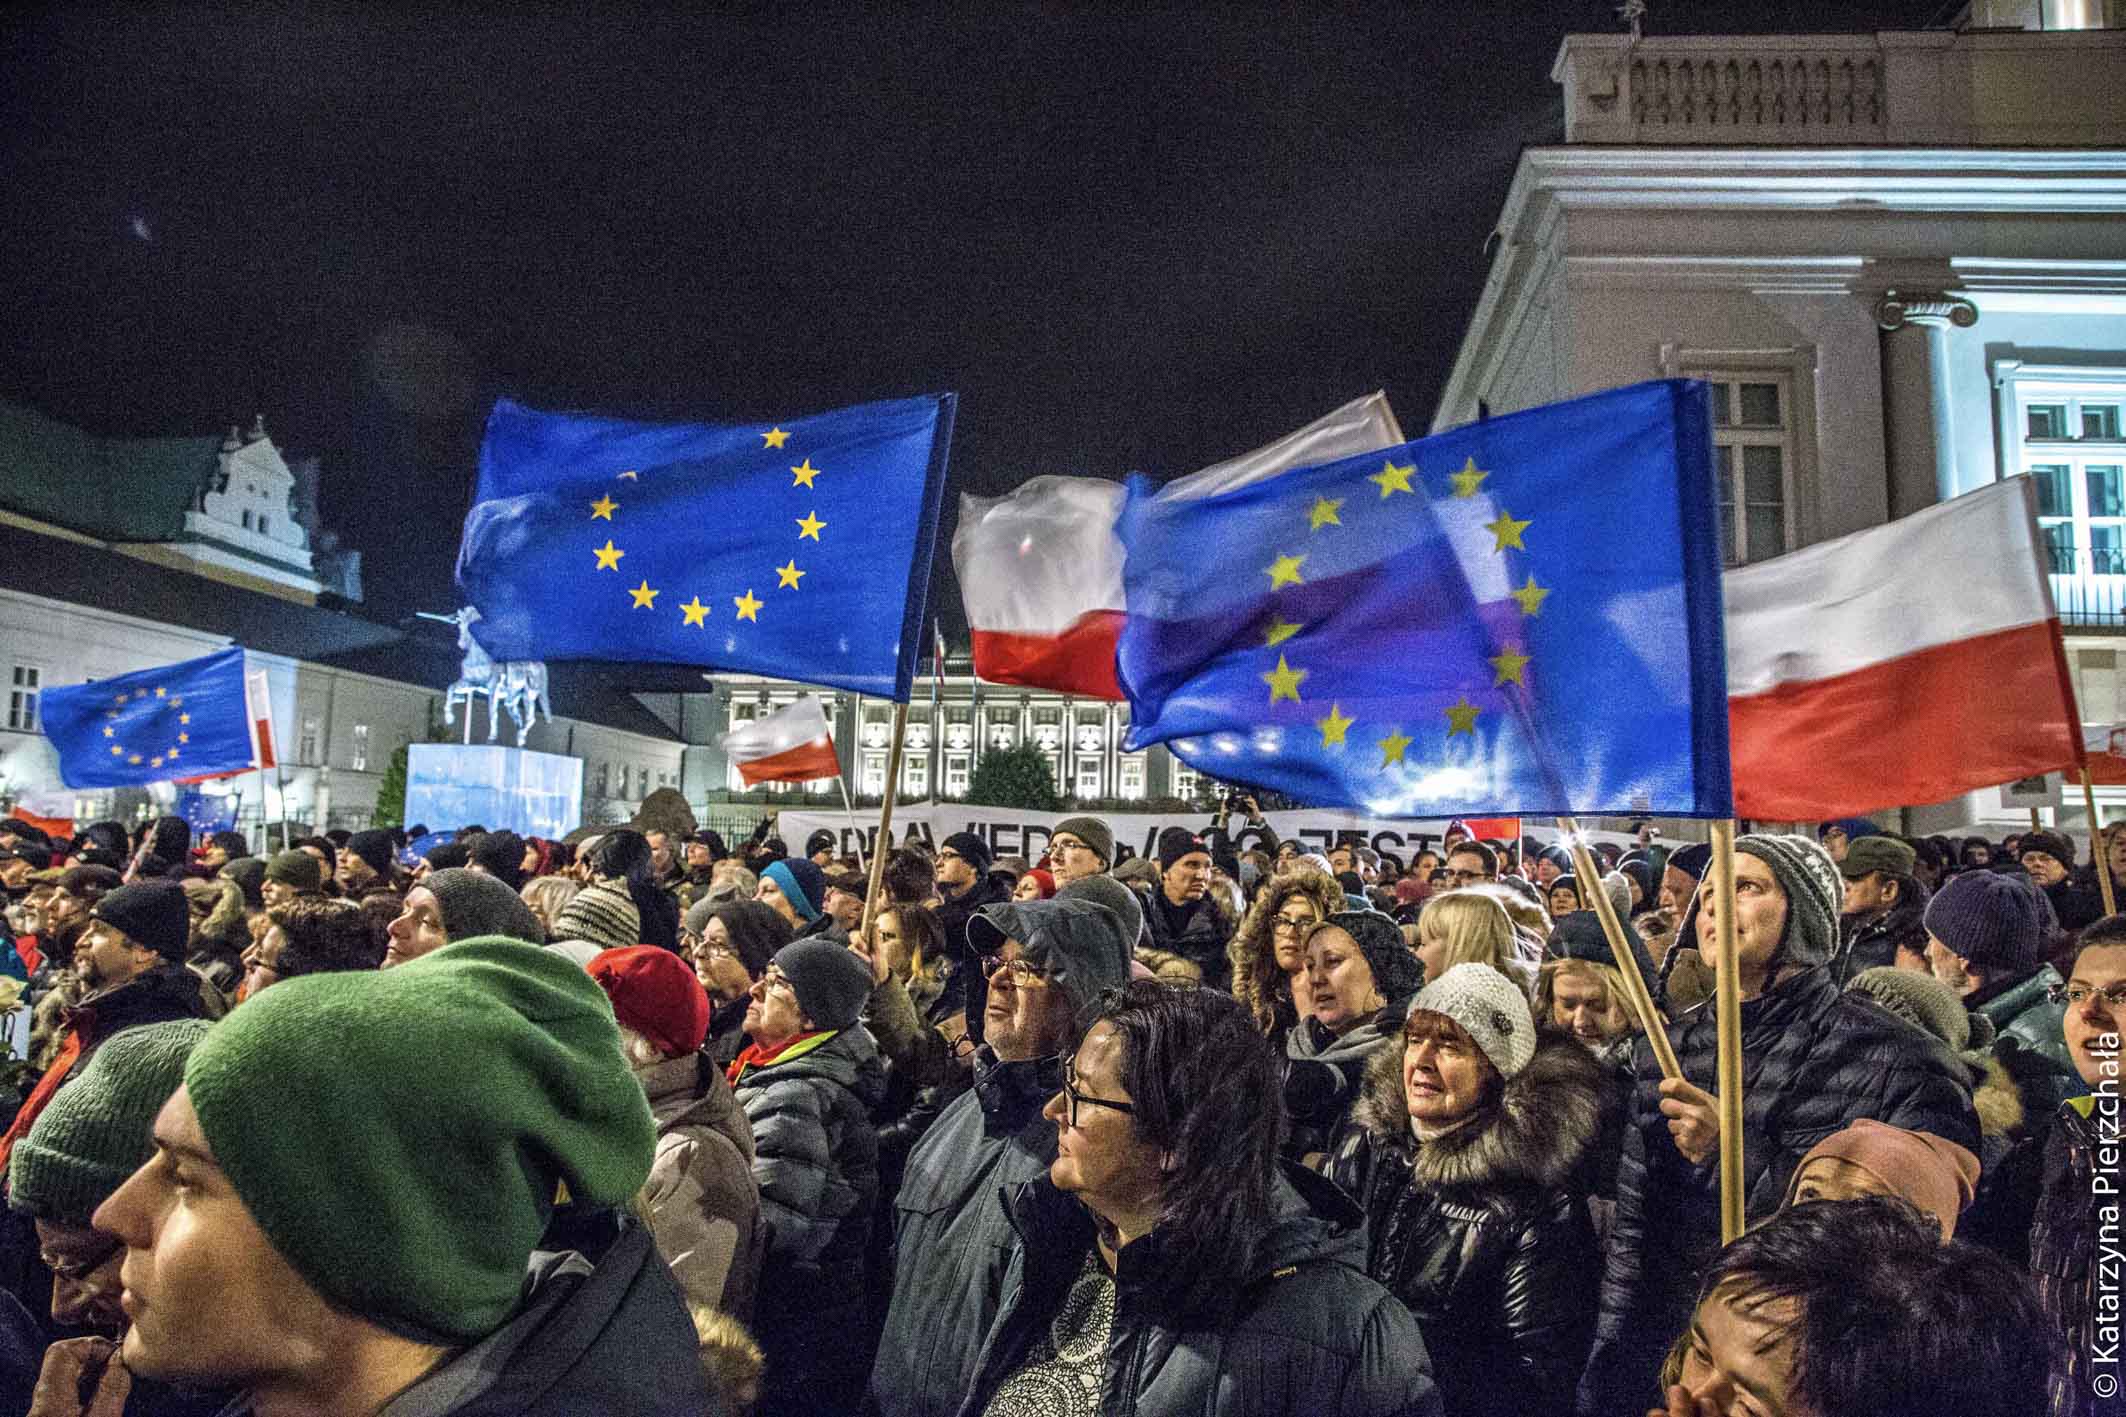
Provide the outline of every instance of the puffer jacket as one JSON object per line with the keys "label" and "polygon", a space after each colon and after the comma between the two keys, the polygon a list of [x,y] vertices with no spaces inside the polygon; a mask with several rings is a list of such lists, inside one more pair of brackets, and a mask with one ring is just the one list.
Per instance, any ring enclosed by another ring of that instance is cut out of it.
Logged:
{"label": "puffer jacket", "polygon": [[881,1417],[953,1417],[974,1379],[983,1341],[1003,1301],[1014,1238],[1001,1196],[1047,1173],[1056,1153],[1056,1129],[1041,1110],[1061,1084],[1057,1059],[1002,1063],[985,1049],[978,1056],[975,1087],[950,1104],[909,1155],[896,1206],[895,1276],[891,1302],[870,1383],[871,1400]]}
{"label": "puffer jacket", "polygon": [[1894,965],[1899,947],[1923,952],[1928,936],[1924,923],[1924,898],[1910,883],[1901,886],[1897,903],[1885,911],[1865,916],[1842,915],[1840,919],[1840,943],[1831,963],[1836,984],[1842,989],[1862,969]]}
{"label": "puffer jacket", "polygon": [[[1802,1156],[1820,1139],[1862,1117],[1939,1136],[1978,1154],[1981,1144],[1967,1070],[1940,1040],[1899,1020],[1869,998],[1838,990],[1826,965],[1793,974],[1742,1007],[1746,1214],[1753,1222],[1775,1211]],[[1604,1272],[1596,1343],[1582,1387],[1579,1411],[1593,1417],[1653,1407],[1657,1374],[1668,1345],[1688,1322],[1698,1276],[1719,1245],[1718,1159],[1694,1166],[1679,1153],[1659,1107],[1660,1068],[1643,1038],[1632,1050],[1635,1084],[1620,1170],[1618,1210]],[[1670,1024],[1668,1032],[1686,1079],[1707,1092],[1717,1091],[1715,1006],[1707,1002]]]}
{"label": "puffer jacket", "polygon": [[2083,1097],[2064,1104],[2053,1120],[2044,1149],[2041,1191],[2030,1233],[2030,1272],[2064,1364],[2055,1364],[2044,1417],[2088,1417],[2117,1410],[2115,1403],[2100,1401],[2091,1390],[2093,1358],[2117,1352],[2116,1308],[2107,1309],[2103,1297],[2115,1295],[2116,1260],[2104,1257],[2117,1246],[2102,1238],[2099,1194],[2117,1195],[2125,1178],[2117,1160],[2121,1125],[2115,1097],[2103,1113],[2098,1098]]}
{"label": "puffer jacket", "polygon": [[[2064,1040],[2065,1005],[2050,1002],[2049,990],[2063,982],[2059,973],[2047,963],[2022,980],[1970,1006],[1972,1014],[1988,1019],[1995,1031],[1995,1051],[2023,1085],[2028,1105],[2047,1115],[2061,1103],[2086,1091]],[[2035,1087],[2042,1096],[2029,1096]]]}
{"label": "puffer jacket", "polygon": [[1188,959],[1201,967],[1205,986],[1224,991],[1231,987],[1231,964],[1226,951],[1237,924],[1210,894],[1179,908],[1171,904],[1156,883],[1140,893],[1143,904],[1145,928],[1150,946]]}
{"label": "puffer jacket", "polygon": [[754,1332],[769,1359],[760,1408],[762,1412],[848,1412],[862,1385],[860,1344],[865,1306],[863,1275],[877,1188],[877,1136],[869,1114],[885,1095],[884,1071],[873,1040],[860,1026],[805,1039],[765,1065],[747,1065],[733,1086],[754,1138],[753,1167],[769,1232],[755,1307]]}
{"label": "puffer jacket", "polygon": [[1286,1033],[1283,1099],[1286,1115],[1284,1154],[1297,1160],[1331,1150],[1349,1126],[1349,1119],[1363,1089],[1367,1068],[1383,1050],[1400,1057],[1399,1045],[1404,1009],[1391,1005],[1339,1037],[1332,1034],[1310,1015]]}
{"label": "puffer jacket", "polygon": [[753,1142],[750,1127],[720,1069],[701,1053],[689,1053],[637,1071],[658,1127],[652,1170],[643,1192],[644,1211],[657,1245],[691,1305],[715,1308],[750,1323],[766,1234],[758,1186],[752,1174]]}
{"label": "puffer jacket", "polygon": [[1498,1105],[1469,1125],[1425,1143],[1414,1138],[1404,1098],[1401,1050],[1382,1050],[1367,1071],[1365,1091],[1327,1172],[1366,1212],[1369,1237],[1367,1271],[1410,1309],[1423,1335],[1447,1412],[1459,1415],[1568,1412],[1593,1337],[1600,1258],[1583,1189],[1591,1151],[1600,1135],[1608,1084],[1601,1064],[1581,1044],[1561,1038],[1544,1041],[1527,1067],[1504,1085]]}
{"label": "puffer jacket", "polygon": [[[719,1417],[728,1409],[703,1372],[697,1339],[682,1297],[644,1225],[617,1213],[605,1225],[610,1238],[600,1252],[563,1251],[534,1253],[527,1275],[524,1298],[515,1312],[496,1332],[458,1352],[393,1398],[377,1417],[630,1417]],[[247,1395],[225,1408],[220,1417],[246,1417],[255,1411]]]}
{"label": "puffer jacket", "polygon": [[[1112,1417],[1437,1417],[1444,1411],[1418,1329],[1401,1303],[1364,1274],[1364,1218],[1352,1201],[1322,1177],[1286,1165],[1274,1186],[1271,1228],[1255,1265],[1216,1312],[1186,1315],[1162,1312],[1151,1280],[1161,1262],[1158,1231],[1125,1246],[1118,1258],[1115,1311],[1105,1359],[1100,1411]],[[1022,1184],[1010,1197],[1014,1268],[1019,1278],[984,1342],[979,1369],[958,1414],[981,1417],[1002,1382],[1026,1363],[1071,1288],[1094,1243],[1094,1223],[1085,1207],[1043,1178]]]}

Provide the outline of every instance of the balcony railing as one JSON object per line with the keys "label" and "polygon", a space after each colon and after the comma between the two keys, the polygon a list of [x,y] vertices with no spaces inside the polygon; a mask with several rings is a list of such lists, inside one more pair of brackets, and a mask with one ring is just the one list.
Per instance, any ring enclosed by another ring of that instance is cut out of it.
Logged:
{"label": "balcony railing", "polygon": [[2052,594],[2063,626],[2126,629],[2126,546],[2080,546],[2055,544],[2047,547]]}

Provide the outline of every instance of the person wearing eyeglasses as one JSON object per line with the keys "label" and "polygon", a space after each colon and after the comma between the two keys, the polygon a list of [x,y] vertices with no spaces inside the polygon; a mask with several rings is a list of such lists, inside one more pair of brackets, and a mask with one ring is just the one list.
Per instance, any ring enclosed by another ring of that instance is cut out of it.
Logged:
{"label": "person wearing eyeglasses", "polygon": [[869,969],[847,946],[826,938],[800,938],[778,951],[753,986],[744,1025],[753,1042],[736,1057],[727,1075],[753,1132],[752,1164],[770,1234],[756,1295],[755,1334],[768,1358],[761,1412],[849,1413],[860,1392],[865,1303],[862,1278],[877,1190],[877,1136],[870,1115],[886,1095],[886,1079],[877,1047],[858,1019],[873,986]]}
{"label": "person wearing eyeglasses", "polygon": [[[155,1403],[175,1397],[165,1386],[131,1376],[112,1356],[128,1321],[119,1301],[124,1288],[119,1271],[126,1252],[124,1242],[92,1226],[92,1215],[119,1183],[154,1152],[151,1129],[157,1111],[181,1082],[185,1061],[210,1026],[202,1019],[145,1025],[116,1037],[93,1057],[74,1084],[57,1098],[15,1150],[9,1164],[8,1204],[17,1215],[33,1218],[39,1267],[49,1272],[49,1322],[65,1331],[91,1330],[91,1336],[55,1343],[44,1359],[47,1380],[108,1364],[120,1385],[131,1384],[136,1411],[164,1411]],[[105,1394],[124,1400],[123,1386]],[[211,1401],[197,1410],[215,1411]]]}
{"label": "person wearing eyeglasses", "polygon": [[1053,1165],[1007,1192],[1015,1285],[982,1339],[982,1358],[963,1411],[987,1414],[1137,1412],[1236,1417],[1327,1414],[1333,1417],[1436,1417],[1442,1410],[1423,1339],[1405,1307],[1364,1272],[1365,1224],[1357,1205],[1325,1178],[1278,1161],[1279,1119],[1259,1102],[1276,1087],[1276,1059],[1247,1010],[1228,996],[1200,987],[1140,981],[1103,994],[1062,1061],[1061,1085],[1044,1110],[1056,1138]]}
{"label": "person wearing eyeglasses", "polygon": [[1296,870],[1275,875],[1257,897],[1228,946],[1233,992],[1276,1048],[1282,1049],[1285,1036],[1312,1008],[1312,991],[1306,971],[1306,937],[1314,924],[1348,908],[1334,881],[1314,871]]}
{"label": "person wearing eyeglasses", "polygon": [[2051,906],[2027,880],[2007,873],[1967,872],[1951,880],[1929,901],[1924,914],[1928,960],[1936,978],[1958,992],[1971,1013],[1985,1017],[1994,1028],[1996,1055],[2024,1052],[2048,1064],[2049,1074],[2021,1079],[2027,1103],[2044,1115],[2081,1090],[2074,1063],[2061,1032],[2066,1006],[2052,996],[2063,980],[2046,959],[2055,924]]}
{"label": "person wearing eyeglasses", "polygon": [[1448,853],[1444,868],[1449,889],[1495,880],[1498,873],[1497,854],[1491,847],[1480,841],[1471,839],[1453,846]]}
{"label": "person wearing eyeglasses", "polygon": [[974,1087],[947,1106],[909,1155],[895,1207],[896,1267],[891,1301],[869,1389],[880,1417],[952,1417],[963,1409],[989,1325],[1004,1298],[1013,1233],[998,1192],[1044,1174],[1055,1155],[1056,1131],[1041,1115],[1058,1082],[1058,1059],[1080,1009],[1130,977],[1130,948],[1123,924],[1113,912],[1088,900],[1059,898],[986,907],[969,925],[977,959],[971,968],[986,975],[986,1029],[973,1053]]}
{"label": "person wearing eyeglasses", "polygon": [[[2030,1270],[2064,1361],[2054,1370],[2047,1413],[2052,1417],[2084,1417],[2116,1409],[2117,1370],[2098,1368],[2096,1359],[2117,1347],[2116,1264],[2104,1261],[2106,1251],[2116,1251],[2116,1198],[2126,1180],[2118,1146],[2122,1032],[2126,1032],[2126,915],[2114,914],[2084,929],[2063,989],[2062,1039],[2089,1094],[2068,1101],[2056,1109],[2044,1145],[2043,1185],[2030,1229]],[[1970,876],[1956,877],[1942,894]],[[2097,1385],[2108,1378],[2109,1393]]]}

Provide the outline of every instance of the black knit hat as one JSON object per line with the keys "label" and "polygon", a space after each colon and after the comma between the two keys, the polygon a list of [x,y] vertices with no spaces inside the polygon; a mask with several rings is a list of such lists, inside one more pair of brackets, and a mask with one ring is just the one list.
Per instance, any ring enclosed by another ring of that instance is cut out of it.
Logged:
{"label": "black knit hat", "polygon": [[1173,826],[1161,830],[1156,840],[1156,855],[1162,870],[1170,869],[1176,862],[1191,854],[1207,853],[1208,849],[1202,837],[1186,827]]}
{"label": "black knit hat", "polygon": [[2071,869],[2077,864],[2078,856],[2072,841],[2065,833],[2049,830],[2024,832],[2020,840],[2019,854],[2040,853],[2050,856],[2064,868]]}
{"label": "black knit hat", "polygon": [[381,876],[389,876],[393,852],[391,832],[383,829],[372,829],[356,833],[348,839],[345,850],[361,860]]}
{"label": "black knit hat", "polygon": [[803,855],[808,858],[822,851],[832,852],[836,845],[835,833],[826,829],[816,829],[807,836]]}
{"label": "black knit hat", "polygon": [[2029,880],[2013,874],[1988,871],[1966,871],[1952,878],[1928,903],[1923,918],[1926,931],[1970,965],[2018,976],[2034,970],[2041,961],[2056,920],[2049,902]]}
{"label": "black knit hat", "polygon": [[1398,1015],[1426,981],[1424,966],[1406,944],[1400,928],[1390,916],[1371,910],[1351,910],[1332,914],[1322,923],[1339,928],[1352,937],[1364,955],[1373,975],[1376,988]]}
{"label": "black knit hat", "polygon": [[171,961],[182,961],[188,953],[190,912],[182,887],[173,880],[151,880],[123,886],[104,896],[91,908],[91,917],[112,925],[137,944],[155,951]]}
{"label": "black knit hat", "polygon": [[979,835],[971,832],[959,832],[946,837],[940,844],[941,848],[949,848],[955,851],[971,866],[978,876],[988,874],[993,859],[990,847]]}

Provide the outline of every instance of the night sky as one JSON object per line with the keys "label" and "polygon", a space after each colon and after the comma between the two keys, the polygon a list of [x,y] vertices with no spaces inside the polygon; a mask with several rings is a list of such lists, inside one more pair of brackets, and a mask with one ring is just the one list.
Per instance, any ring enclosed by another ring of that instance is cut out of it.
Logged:
{"label": "night sky", "polygon": [[[1484,245],[1521,147],[1562,138],[1551,60],[1565,32],[1619,30],[1610,3],[1409,0],[1347,5],[364,5],[11,7],[0,22],[0,394],[101,432],[211,434],[261,411],[283,451],[324,458],[324,520],[364,553],[369,612],[384,618],[456,604],[449,578],[485,412],[493,397],[651,417],[770,418],[931,389],[961,393],[951,492],[998,492],[1035,473],[1174,476],[1266,441],[1350,398],[1384,386],[1412,436],[1422,433],[1487,269]],[[1948,18],[1942,0],[1653,0],[1649,34],[1904,29]],[[933,607],[954,626],[960,611],[942,535]]]}

